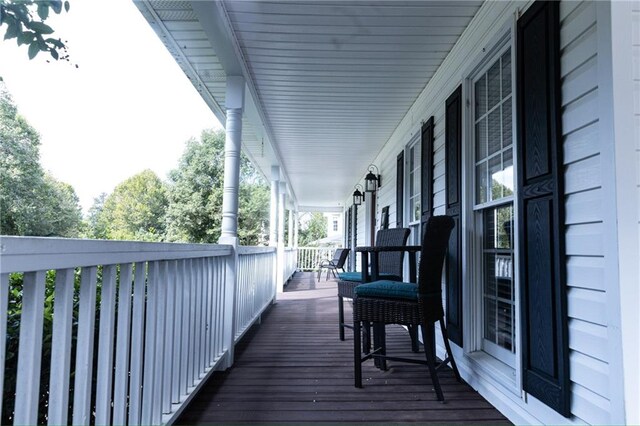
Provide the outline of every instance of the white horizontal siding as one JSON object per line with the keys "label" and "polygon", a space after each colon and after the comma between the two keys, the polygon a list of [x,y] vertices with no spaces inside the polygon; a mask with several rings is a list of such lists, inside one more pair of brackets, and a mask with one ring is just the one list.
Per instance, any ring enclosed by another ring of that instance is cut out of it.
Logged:
{"label": "white horizontal siding", "polygon": [[569,323],[570,377],[572,384],[572,413],[587,423],[610,423],[609,336],[607,329],[607,286],[612,284],[605,280],[603,205],[601,150],[606,141],[601,140],[599,117],[597,4],[593,2],[561,2],[561,48],[563,159],[565,166],[565,200],[567,296]]}
{"label": "white horizontal siding", "polygon": [[589,389],[574,383],[572,386],[571,412],[579,418],[588,418],[591,424],[610,424],[610,415],[611,405],[609,400],[601,396]]}
{"label": "white horizontal siding", "polygon": [[[602,186],[602,159],[600,154],[609,141],[603,139],[600,131],[598,73],[598,45],[597,4],[593,2],[568,2],[561,2],[561,93],[565,191],[567,272],[570,359],[570,377],[572,384],[572,416],[568,421],[582,423],[606,423],[610,421],[610,394],[609,367],[610,341],[607,325],[607,289],[611,284],[605,277],[605,262],[603,214],[605,207]],[[387,165],[384,175],[395,175],[395,165],[390,162],[421,128],[421,121],[433,115],[435,120],[434,173],[434,206],[438,215],[444,213],[446,185],[444,139],[444,112],[446,99],[467,76],[462,74],[482,57],[481,51],[492,49],[489,41],[495,37],[502,25],[508,22],[514,11],[515,4],[492,2],[481,9],[479,16],[489,19],[489,23],[473,22],[414,104],[385,146],[376,161]],[[550,410],[543,409],[539,404],[522,401],[518,406],[535,418],[554,423],[567,421]],[[393,203],[391,193],[384,196],[380,201]],[[637,118],[637,129],[640,133],[640,118]],[[468,361],[463,358],[458,361],[463,364]]]}
{"label": "white horizontal siding", "polygon": [[571,287],[576,287],[600,291],[604,291],[606,287],[605,281],[604,262],[604,257],[591,257],[569,256],[566,267],[567,275],[567,285]]}
{"label": "white horizontal siding", "polygon": [[566,197],[565,206],[565,224],[569,225],[574,224],[596,222],[600,221],[603,213],[602,198],[602,191],[600,187],[594,189],[570,194]]}
{"label": "white horizontal siding", "polygon": [[563,154],[565,164],[570,164],[582,159],[598,154],[601,148],[601,141],[599,137],[599,122],[595,122],[592,124],[570,133],[565,133],[563,145]]}
{"label": "white horizontal siding", "polygon": [[595,156],[580,160],[566,166],[564,180],[565,178],[565,194],[571,194],[582,191],[591,190],[601,187],[602,183],[600,155]]}
{"label": "white horizontal siding", "polygon": [[608,350],[608,340],[607,327],[602,325],[574,319],[569,319],[568,327],[570,331],[569,346],[571,350],[583,353],[590,353],[599,359],[606,358]]}
{"label": "white horizontal siding", "polygon": [[[569,288],[567,293],[568,305],[568,314],[569,318],[580,319],[594,324],[603,325],[607,325],[607,301],[605,292],[600,292],[582,288]],[[595,355],[600,349],[592,348],[585,348],[583,352],[589,355]]]}
{"label": "white horizontal siding", "polygon": [[599,360],[580,353],[573,350],[570,355],[570,369],[572,372],[572,382],[578,384],[600,396],[607,399],[609,398],[609,369],[607,364]]}
{"label": "white horizontal siding", "polygon": [[[636,144],[635,150],[636,158],[636,175],[637,211],[638,231],[640,234],[640,88],[640,2],[636,1],[634,4],[632,20],[632,31],[633,69],[632,76],[634,84],[634,133]],[[638,272],[640,277],[640,261]]]}

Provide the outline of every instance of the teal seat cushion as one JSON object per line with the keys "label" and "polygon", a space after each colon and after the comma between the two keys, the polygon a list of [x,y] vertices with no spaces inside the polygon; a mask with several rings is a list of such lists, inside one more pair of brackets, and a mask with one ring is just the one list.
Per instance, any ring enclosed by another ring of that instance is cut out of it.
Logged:
{"label": "teal seat cushion", "polygon": [[418,296],[418,288],[417,284],[385,280],[382,280],[359,285],[354,290],[356,296],[369,297],[394,298],[398,299],[417,300]]}
{"label": "teal seat cushion", "polygon": [[[341,273],[337,273],[341,281],[353,281],[362,282],[362,276],[361,272],[345,272]],[[385,280],[394,281],[401,281],[402,278],[392,274],[386,273],[381,273],[379,278],[384,278]]]}

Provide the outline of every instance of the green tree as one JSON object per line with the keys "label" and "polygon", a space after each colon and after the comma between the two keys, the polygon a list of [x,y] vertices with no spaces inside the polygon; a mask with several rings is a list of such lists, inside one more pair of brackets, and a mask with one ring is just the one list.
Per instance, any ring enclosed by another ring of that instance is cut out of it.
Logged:
{"label": "green tree", "polygon": [[99,196],[95,198],[92,207],[89,209],[86,222],[86,232],[84,236],[85,238],[100,239],[107,239],[108,237],[107,232],[108,224],[105,217],[102,213],[104,209],[104,204],[108,195],[109,194],[103,192]]}
{"label": "green tree", "polygon": [[0,233],[8,235],[78,237],[82,222],[81,212],[77,195],[70,185],[60,182],[43,171],[39,157],[40,137],[34,128],[30,126],[24,118],[19,115],[17,109],[4,85],[0,79]]}
{"label": "green tree", "polygon": [[145,170],[121,182],[107,198],[98,197],[98,204],[93,206],[93,215],[89,219],[97,226],[90,232],[98,237],[121,240],[152,241],[163,241],[165,237],[166,212],[168,203],[166,186],[152,170]]}
{"label": "green tree", "polygon": [[[187,142],[185,150],[179,162],[178,168],[170,172],[170,182],[167,234],[168,240],[201,243],[217,243],[221,232],[222,206],[224,175],[224,149],[225,135],[223,131],[206,130],[202,132],[200,140],[192,139]],[[239,238],[242,245],[254,245],[265,242],[264,230],[268,221],[269,197],[269,189],[262,177],[245,156],[241,155],[241,172],[239,196]]]}
{"label": "green tree", "polygon": [[18,45],[28,45],[28,55],[31,60],[40,52],[48,52],[54,60],[69,60],[66,44],[61,39],[50,37],[54,30],[44,22],[49,16],[51,11],[57,14],[61,13],[63,9],[68,12],[70,5],[68,1],[54,0],[0,0],[0,28],[6,24],[4,40],[16,39]]}
{"label": "green tree", "polygon": [[239,191],[239,202],[238,235],[241,244],[251,246],[268,243],[268,231],[266,228],[269,216],[270,191],[268,186],[257,170],[244,155],[241,158],[241,179]]}
{"label": "green tree", "polygon": [[309,246],[316,240],[327,237],[327,219],[321,212],[313,212],[309,220],[301,224],[299,232],[299,246]]}

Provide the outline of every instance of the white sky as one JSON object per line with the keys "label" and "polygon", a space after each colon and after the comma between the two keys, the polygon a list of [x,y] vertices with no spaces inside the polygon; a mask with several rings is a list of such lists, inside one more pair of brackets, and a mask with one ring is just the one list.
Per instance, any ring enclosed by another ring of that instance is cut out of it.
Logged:
{"label": "white sky", "polygon": [[78,64],[79,69],[63,61],[46,63],[49,55],[41,52],[34,60],[28,60],[27,46],[17,47],[15,40],[3,41],[4,27],[0,32],[0,73],[21,114],[41,135],[41,164],[57,179],[71,184],[75,189],[85,213],[101,192],[111,192],[118,183],[149,167],[165,180],[168,171],[176,167],[186,141],[191,137],[198,137],[204,128],[220,128],[220,124],[193,87],[131,0],[72,0],[70,11],[47,20],[56,32],[52,35],[68,42],[71,64]]}

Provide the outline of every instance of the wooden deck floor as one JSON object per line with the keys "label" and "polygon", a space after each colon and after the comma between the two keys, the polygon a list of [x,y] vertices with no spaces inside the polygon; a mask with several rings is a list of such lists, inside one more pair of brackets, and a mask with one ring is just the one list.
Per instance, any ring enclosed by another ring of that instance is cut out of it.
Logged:
{"label": "wooden deck floor", "polygon": [[[358,389],[353,386],[352,333],[347,329],[347,341],[338,340],[336,282],[322,280],[318,283],[312,273],[297,273],[277,302],[263,317],[262,324],[254,326],[237,346],[235,365],[227,371],[215,373],[179,418],[177,424],[244,423],[305,423],[322,422],[337,423],[356,422],[377,423],[509,423],[503,416],[468,385],[457,383],[450,370],[441,374],[446,403],[442,404],[437,401],[425,366],[390,362],[388,371],[377,370],[369,360],[363,367],[364,388]],[[406,349],[410,353],[410,341],[407,333],[399,327],[388,326],[388,352]]]}

